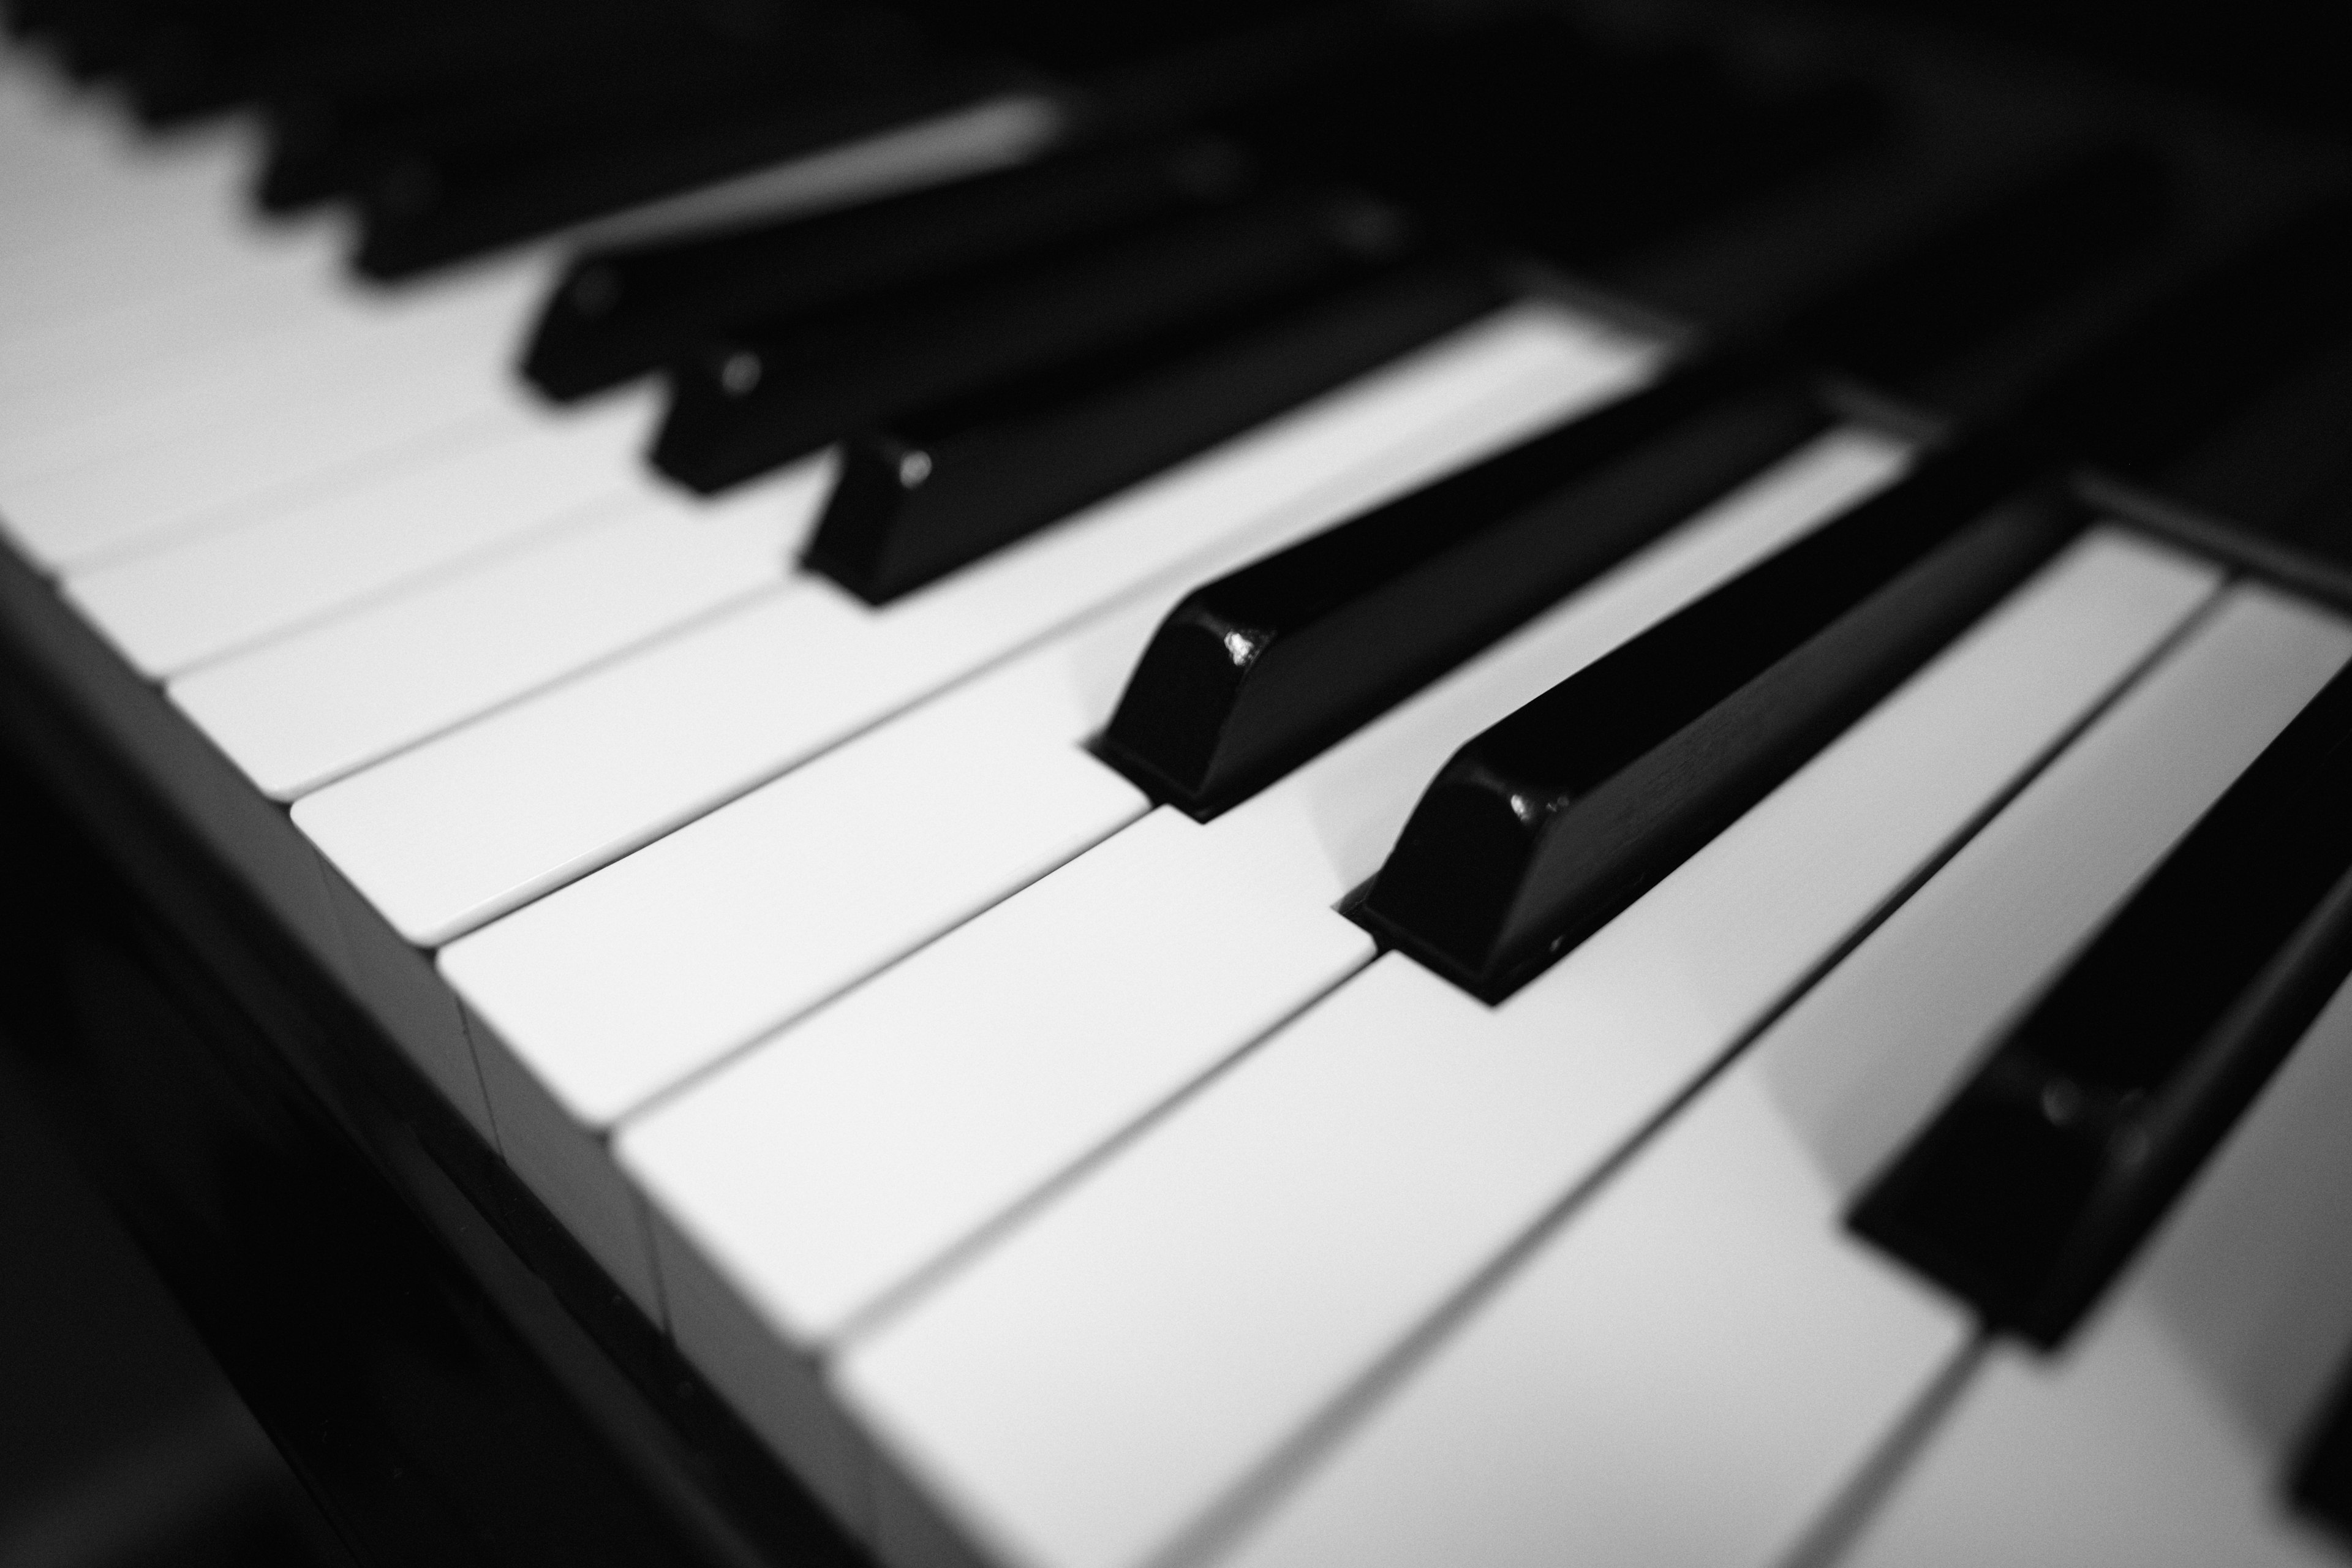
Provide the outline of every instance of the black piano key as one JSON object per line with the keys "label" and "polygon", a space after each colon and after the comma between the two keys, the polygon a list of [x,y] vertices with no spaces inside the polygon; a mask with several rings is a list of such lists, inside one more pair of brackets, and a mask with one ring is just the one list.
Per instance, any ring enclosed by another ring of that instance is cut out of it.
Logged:
{"label": "black piano key", "polygon": [[959,566],[1371,368],[1504,302],[1509,292],[1496,262],[1482,258],[1430,264],[1307,301],[1285,300],[1206,333],[1185,331],[1179,342],[1148,342],[1099,361],[911,416],[844,443],[841,473],[803,562],[877,605],[924,585]]}
{"label": "black piano key", "polygon": [[714,329],[743,321],[788,321],[947,277],[1231,201],[1247,191],[1258,174],[1245,151],[1222,137],[1169,136],[1078,151],[1066,157],[818,217],[699,240],[591,252],[572,262],[544,307],[526,353],[523,372],[544,391],[562,399],[583,395],[651,370],[686,352]]}
{"label": "black piano key", "polygon": [[362,84],[342,82],[275,93],[268,103],[268,150],[254,191],[265,211],[290,212],[357,190],[404,157],[447,156],[505,137],[559,134],[594,135],[606,121],[672,104],[687,111],[761,75],[766,61],[740,51],[677,47],[668,40],[595,38],[560,47],[543,44],[531,57],[504,59],[501,48],[478,63],[447,59],[423,79]]}
{"label": "black piano key", "polygon": [[[842,482],[809,563],[877,602],[924,582],[1107,489],[1112,480],[1141,476],[1148,455],[1167,461],[1197,446],[1152,398],[1191,398],[1201,417],[1229,413],[1240,427],[1240,406],[1210,395],[1200,364],[1160,366],[1168,391],[1132,373],[1129,361],[1149,364],[1159,345],[1143,345],[1121,357],[1111,379],[1049,377],[1072,394],[1055,416],[1072,433],[1055,446],[1054,421],[1039,417],[1036,394],[1026,385],[1005,388],[850,442]],[[2164,190],[2137,150],[2098,149],[1965,204],[1911,253],[1862,277],[1849,293],[1822,305],[1820,337],[1844,349],[1867,349],[1871,369],[1914,366],[2044,301],[2054,289],[2081,280],[2146,238]],[[886,563],[888,553],[928,536],[940,552],[896,575]],[[1090,408],[1076,388],[1086,386],[1098,405]],[[892,519],[908,531],[893,535]]]}
{"label": "black piano key", "polygon": [[945,284],[921,300],[890,300],[887,308],[828,322],[731,335],[672,370],[673,399],[653,450],[655,465],[689,488],[709,492],[742,480],[858,429],[883,425],[894,415],[1109,352],[1121,343],[1159,336],[1386,259],[1411,239],[1396,209],[1347,192],[1294,190],[1271,193],[1233,211],[1147,231],[1041,266],[1003,268],[985,285]]}
{"label": "black piano key", "polygon": [[673,193],[811,153],[1035,84],[1008,65],[915,59],[878,74],[882,79],[791,89],[758,78],[691,112],[640,111],[583,128],[567,123],[449,152],[406,153],[383,164],[358,194],[361,236],[353,265],[379,279],[399,278]]}
{"label": "black piano key", "polygon": [[[2175,181],[2154,151],[2136,144],[2099,144],[2004,183],[1880,260],[1860,277],[1800,309],[1787,329],[1811,353],[1879,387],[1919,396],[1949,413],[1964,413],[1945,392],[1954,363],[1969,365],[1973,384],[1988,378],[1974,363],[1985,340],[1998,342],[2008,326],[2092,283],[2162,237],[2176,209]],[[1985,387],[1971,413],[2006,402],[2005,390]]]}
{"label": "black piano key", "polygon": [[[1246,21],[1146,7],[1140,20],[1076,26],[1093,44],[1061,54],[1094,72],[1052,76],[994,47],[952,48],[902,13],[871,5],[787,8],[772,35],[740,51],[748,64],[740,81],[703,93],[662,91],[651,101],[605,104],[593,92],[547,122],[517,125],[451,146],[434,139],[381,164],[360,189],[362,270],[393,277],[1012,92],[1050,100],[1058,135],[1133,133],[1183,125],[1305,60],[1322,69],[1343,67],[1361,40],[1379,33],[1372,13],[1341,5],[1295,17],[1289,6],[1263,7]],[[1136,100],[1112,106],[1106,95],[1130,90]]]}
{"label": "black piano key", "polygon": [[2295,1506],[2352,1545],[2352,1360],[2337,1372],[2336,1386],[2322,1409],[2321,1416],[2302,1442],[2286,1488]]}
{"label": "black piano key", "polygon": [[2072,506],[2050,498],[2005,506],[1955,531],[2006,466],[1969,457],[1923,469],[1580,671],[1464,745],[1433,777],[1354,917],[1379,937],[1486,1000],[1500,1001],[1614,915],[1780,783],[2056,550],[2077,523]]}
{"label": "black piano key", "polygon": [[2081,1319],[2352,968],[2352,672],[2337,677],[2241,777],[2000,1044],[1982,1068],[1865,1193],[1850,1217],[1855,1230],[1971,1302],[1990,1324],[2047,1347],[2059,1343]]}
{"label": "black piano key", "polygon": [[1758,386],[1740,367],[1718,364],[1548,434],[1191,592],[1165,619],[1138,665],[1096,750],[1154,796],[1205,818],[1229,807],[1467,658],[1823,428],[1829,416],[1816,393],[1801,382],[1777,379]]}
{"label": "black piano key", "polygon": [[1727,72],[1720,59],[1691,46],[1633,47],[1551,11],[1517,14],[1433,35],[1417,47],[1370,62],[1320,95],[1292,102],[1269,124],[1244,119],[1242,132],[1310,166],[1335,170],[1445,222],[1523,246],[1556,261],[1582,268],[1661,239],[1883,140],[1890,123],[1883,98],[1852,79],[1811,79],[1767,92]]}

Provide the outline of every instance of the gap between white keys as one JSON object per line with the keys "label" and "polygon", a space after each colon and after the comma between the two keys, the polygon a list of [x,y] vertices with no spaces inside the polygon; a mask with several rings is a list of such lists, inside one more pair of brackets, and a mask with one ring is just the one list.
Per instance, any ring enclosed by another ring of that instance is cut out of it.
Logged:
{"label": "gap between white keys", "polygon": [[1908,458],[1900,445],[1864,432],[1829,435],[1307,766],[1206,827],[1163,808],[624,1129],[622,1156],[656,1200],[796,1341],[825,1341],[877,1299],[1370,956],[1371,941],[1330,906],[1374,868],[1428,775],[1461,741],[1605,650],[1898,473]]}
{"label": "gap between white keys", "polygon": [[478,428],[463,446],[382,480],[299,503],[259,509],[250,520],[158,546],[123,561],[66,577],[63,593],[144,675],[164,679],[297,629],[478,558],[599,501],[625,498],[646,490],[638,448],[652,413],[649,389],[605,399],[579,413]]}
{"label": "gap between white keys", "polygon": [[228,521],[274,499],[358,481],[473,421],[532,418],[538,413],[508,381],[502,360],[537,285],[531,270],[519,267],[436,290],[426,303],[379,321],[362,310],[336,311],[313,329],[206,356],[148,398],[109,408],[30,446],[5,475],[8,532],[37,561],[60,570],[90,565],[180,532]]}
{"label": "gap between white keys", "polygon": [[[2211,589],[2212,571],[2102,536],[2073,550],[1622,916],[1503,1005],[1490,1008],[1394,954],[1341,989],[975,1261],[849,1349],[838,1365],[845,1396],[1013,1562],[1061,1568],[1151,1560],[1555,1203],[1594,1173],[2122,681]],[[1013,1436],[997,1417],[1016,1384],[1027,1415]]]}
{"label": "gap between white keys", "polygon": [[593,874],[448,945],[436,961],[452,985],[578,1121],[599,1128],[1139,817],[1150,805],[1141,793],[1077,744],[1104,721],[1128,669],[1181,584],[932,700]]}
{"label": "gap between white keys", "polygon": [[812,458],[706,509],[668,495],[648,492],[595,508],[551,533],[521,541],[457,573],[198,669],[168,683],[171,699],[268,795],[289,800],[732,603],[806,595],[805,585],[787,575],[786,559],[811,522],[831,473],[828,458]]}
{"label": "gap between white keys", "polygon": [[1057,865],[1143,813],[1144,796],[1080,747],[1106,721],[1129,672],[1159,620],[1187,588],[1412,485],[1456,448],[1438,441],[1412,463],[1373,462],[1170,573],[1103,617],[920,705],[605,868],[450,944],[440,960],[444,973],[579,1122],[600,1127]]}
{"label": "gap between white keys", "polygon": [[2344,625],[2260,592],[2235,595],[2196,628],[1632,1160],[1512,1268],[1296,1473],[1276,1478],[1236,1546],[1205,1554],[1242,1568],[1345,1562],[1377,1568],[1452,1556],[1500,1564],[1642,1561],[1727,1567],[1779,1563],[1941,1373],[1972,1331],[1971,1311],[1843,1230],[1843,1214],[1859,1190],[1953,1089],[2016,1006],[2033,996],[2352,650]]}
{"label": "gap between white keys", "polygon": [[1325,490],[1363,483],[1366,471],[1425,472],[1617,394],[1649,374],[1657,352],[1547,305],[1512,308],[914,595],[876,612],[819,579],[616,663],[309,797],[294,819],[411,941],[437,944],[625,854],[951,682],[1075,620],[1136,584],[1276,519],[1320,510]]}

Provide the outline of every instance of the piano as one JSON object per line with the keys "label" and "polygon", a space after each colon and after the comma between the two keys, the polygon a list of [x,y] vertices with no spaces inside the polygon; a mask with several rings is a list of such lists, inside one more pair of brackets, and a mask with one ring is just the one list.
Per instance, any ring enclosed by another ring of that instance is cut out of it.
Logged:
{"label": "piano", "polygon": [[2352,1053],[2352,163],[2329,137],[1892,18],[1615,2],[1476,15],[1298,5],[1105,19],[1075,7],[280,5],[252,0],[15,0],[0,95],[0,716],[13,906],[5,1029],[237,1387],[359,1561],[1132,1568],[1395,1563],[2341,1563],[2351,1549]]}

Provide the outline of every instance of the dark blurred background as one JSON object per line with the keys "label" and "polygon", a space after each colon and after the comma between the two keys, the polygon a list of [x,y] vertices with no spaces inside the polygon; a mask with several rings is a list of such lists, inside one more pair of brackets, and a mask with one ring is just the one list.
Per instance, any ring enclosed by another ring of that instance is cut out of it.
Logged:
{"label": "dark blurred background", "polygon": [[76,1166],[5,1051],[0,1051],[0,1568],[304,1568],[349,1561],[152,1269]]}
{"label": "dark blurred background", "polygon": [[2352,140],[2352,91],[2347,90],[2347,66],[2352,66],[2352,6],[2335,0],[2204,0],[2168,5],[2114,0],[1811,0],[1806,9],[1893,17],[2009,47],[2040,57],[2179,91],[2279,126]]}

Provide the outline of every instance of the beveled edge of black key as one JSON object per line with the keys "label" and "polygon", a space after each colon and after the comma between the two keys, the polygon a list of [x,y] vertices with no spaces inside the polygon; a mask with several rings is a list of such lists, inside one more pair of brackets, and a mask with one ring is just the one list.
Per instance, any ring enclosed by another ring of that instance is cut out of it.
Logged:
{"label": "beveled edge of black key", "polygon": [[[877,607],[1061,521],[1097,501],[1507,304],[1512,289],[1498,258],[1471,250],[1421,254],[1410,250],[1373,262],[1363,275],[1326,279],[1221,319],[907,416],[840,443],[838,477],[802,557],[802,564]],[[1076,452],[1083,433],[1115,418],[1136,428]]]}
{"label": "beveled edge of black key", "polygon": [[[1342,911],[1381,941],[1489,1005],[1500,1004],[1606,923],[1688,855],[1687,831],[1661,840],[1656,854],[1595,868],[1603,879],[1561,915],[1545,917],[1534,934],[1510,935],[1545,854],[1545,830],[1553,819],[1706,724],[1714,714],[1901,584],[1960,534],[2015,511],[2050,539],[2018,557],[2031,563],[2080,528],[2088,516],[2057,481],[2019,486],[2025,455],[2003,443],[1935,454],[1899,483],[1859,502],[1587,665],[1464,743],[1432,777],[1379,872],[1343,903]],[[1695,705],[1683,714],[1642,710],[1658,687],[1754,612],[1818,582],[1827,556],[1883,540],[1885,562],[1864,561],[1864,585],[1747,676],[1730,672],[1685,693]],[[1507,760],[1521,736],[1558,725],[1580,706],[1579,723],[1613,727],[1623,763],[1602,777],[1578,782],[1569,803]],[[1717,802],[1694,830],[1706,837],[1790,771],[1780,767],[1756,787]]]}
{"label": "beveled edge of black key", "polygon": [[[1218,760],[1229,724],[1242,703],[1255,697],[1251,679],[1276,636],[1258,601],[1285,595],[1281,584],[1375,536],[1408,533],[1465,512],[1486,525],[1503,525],[1675,433],[1685,420],[1739,402],[1773,395],[1806,399],[1825,423],[1829,413],[1812,380],[1760,355],[1730,355],[1695,363],[1616,402],[1576,415],[1489,458],[1368,510],[1191,591],[1166,616],[1136,665],[1111,720],[1090,749],[1156,800],[1205,821],[1229,809],[1492,639],[1486,636],[1450,654],[1433,669],[1416,668],[1338,724],[1318,726],[1273,758],[1244,765]],[[1525,616],[1494,631],[1499,637]]]}
{"label": "beveled edge of black key", "polygon": [[[2289,1053],[2352,967],[2352,847],[2337,844],[2328,884],[2221,1014],[2181,1048],[2164,1083],[2151,1093],[2120,1100],[2078,1085],[2054,1064],[2034,1058],[2029,1038],[2046,1012],[2069,1004],[2094,963],[2114,964],[2117,945],[2137,940],[2149,901],[2179,898],[2183,880],[2239,833],[2266,826],[2257,812],[2307,805],[2312,778],[2352,760],[2352,667],[2334,678],[2214,803],[2063,973],[2006,1025],[1978,1070],[1864,1187],[1847,1213],[1848,1228],[1973,1307],[1987,1325],[2047,1351],[2063,1344]],[[2010,1223],[2070,1173],[2082,1196],[2031,1237],[2019,1233],[2006,1262],[1948,1236],[1950,1223],[1912,1212],[1944,1183],[1960,1180],[1971,1200],[2010,1193]],[[2291,792],[2284,803],[2268,798],[2284,773]],[[1988,1157],[1979,1148],[1986,1139],[2010,1146]]]}

